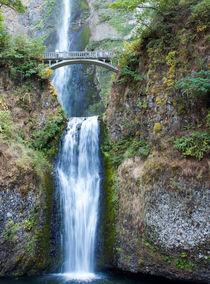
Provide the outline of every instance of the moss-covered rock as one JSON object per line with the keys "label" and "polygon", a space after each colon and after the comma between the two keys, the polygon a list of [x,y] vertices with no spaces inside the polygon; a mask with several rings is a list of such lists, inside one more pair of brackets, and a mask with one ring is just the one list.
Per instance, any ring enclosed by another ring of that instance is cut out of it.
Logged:
{"label": "moss-covered rock", "polygon": [[100,146],[102,165],[102,189],[100,199],[100,209],[99,228],[97,238],[96,263],[100,269],[111,268],[114,260],[114,251],[115,229],[115,221],[117,206],[118,206],[116,192],[114,187],[115,176],[115,172],[113,167],[111,161],[109,154],[105,150],[107,142],[109,144],[107,133],[107,129],[100,117]]}
{"label": "moss-covered rock", "polygon": [[[108,136],[111,141],[107,150],[107,155],[111,153],[111,159],[115,168],[115,178],[113,187],[117,190],[117,202],[118,206],[115,217],[115,232],[114,247],[115,257],[114,267],[127,271],[150,273],[176,279],[187,279],[205,281],[209,281],[208,262],[208,205],[207,198],[209,190],[208,155],[210,146],[207,131],[208,110],[209,106],[207,96],[198,95],[194,101],[181,88],[177,88],[176,81],[180,82],[182,78],[194,78],[193,72],[206,74],[208,61],[207,52],[207,32],[205,28],[200,32],[197,25],[204,27],[206,19],[202,17],[197,21],[192,20],[194,10],[197,6],[197,1],[181,1],[174,11],[168,11],[171,17],[159,17],[154,19],[152,26],[144,31],[140,39],[127,47],[125,57],[121,60],[122,72],[115,80],[107,104],[104,121],[108,129]],[[131,146],[135,142],[146,141],[151,146],[147,156],[142,156],[138,148],[133,156],[129,157]],[[137,76],[142,77],[141,81],[136,80]],[[195,88],[187,88],[192,93]]]}
{"label": "moss-covered rock", "polygon": [[[53,193],[54,191],[52,157],[58,150],[59,139],[66,123],[65,115],[61,109],[51,85],[47,80],[34,81],[32,79],[18,86],[11,81],[5,70],[1,74],[0,78],[1,82],[0,125],[0,169],[1,173],[0,180],[0,208],[1,212],[0,229],[0,270],[1,276],[9,276],[32,275],[39,274],[49,270],[55,265],[56,253],[56,249],[52,244],[50,233],[52,229]],[[50,257],[51,253],[55,256],[54,260]]]}

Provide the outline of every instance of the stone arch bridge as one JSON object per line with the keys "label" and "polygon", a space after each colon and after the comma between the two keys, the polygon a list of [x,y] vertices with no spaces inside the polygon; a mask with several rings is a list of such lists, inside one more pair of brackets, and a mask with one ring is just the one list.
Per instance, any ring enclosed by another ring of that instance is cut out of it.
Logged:
{"label": "stone arch bridge", "polygon": [[115,61],[115,63],[119,63],[115,53],[114,52],[104,51],[93,51],[89,52],[81,51],[70,51],[68,52],[47,52],[43,53],[43,57],[42,59],[43,63],[48,63],[50,68],[54,70],[63,66],[71,65],[76,64],[88,64],[100,66],[117,73],[120,70],[114,65],[113,65]]}

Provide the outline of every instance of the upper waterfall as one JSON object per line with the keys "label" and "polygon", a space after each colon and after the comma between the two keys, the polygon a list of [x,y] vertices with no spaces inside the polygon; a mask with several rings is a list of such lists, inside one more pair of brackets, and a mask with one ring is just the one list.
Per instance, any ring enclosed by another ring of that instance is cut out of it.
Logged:
{"label": "upper waterfall", "polygon": [[[69,51],[71,41],[71,37],[69,36],[69,32],[72,9],[72,1],[70,0],[63,0],[63,4],[61,13],[63,15],[61,24],[60,28],[58,32],[59,37],[56,46],[56,50],[61,51]],[[67,66],[55,71],[52,82],[54,84],[58,91],[58,95],[59,101],[60,101],[62,106],[67,112],[68,113],[71,111],[67,111],[66,102],[66,93],[68,93],[68,78],[70,78],[72,69],[68,66]]]}

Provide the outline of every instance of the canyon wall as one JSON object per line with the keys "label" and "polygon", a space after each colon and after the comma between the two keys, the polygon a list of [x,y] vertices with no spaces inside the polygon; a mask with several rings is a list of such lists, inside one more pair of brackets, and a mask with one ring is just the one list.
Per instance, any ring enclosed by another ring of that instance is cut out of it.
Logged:
{"label": "canyon wall", "polygon": [[0,209],[1,213],[0,218],[0,276],[14,276],[39,274],[49,270],[56,266],[58,252],[56,246],[56,238],[57,234],[56,221],[53,214],[54,194],[53,169],[52,162],[53,157],[57,152],[60,137],[65,128],[65,116],[57,100],[57,95],[53,87],[48,80],[37,77],[26,82],[22,81],[20,85],[12,80],[7,69],[1,65],[0,74],[0,92],[1,94],[0,105]]}
{"label": "canyon wall", "polygon": [[[139,39],[127,48],[122,67],[122,72],[116,79],[111,90],[102,124],[103,128],[107,127],[102,136],[102,148],[106,177],[105,181],[107,210],[104,232],[105,236],[104,243],[105,247],[104,260],[108,267],[113,263],[116,268],[126,271],[150,273],[176,279],[184,279],[208,281],[209,277],[208,266],[209,257],[208,252],[208,223],[209,207],[208,203],[209,187],[209,159],[210,139],[208,130],[209,124],[209,106],[208,89],[196,93],[196,87],[191,85],[196,81],[196,76],[204,78],[208,77],[209,56],[207,50],[208,29],[206,25],[207,17],[192,13],[196,0],[190,4],[182,3],[173,10],[169,11],[166,18],[160,15],[154,19],[152,26],[146,30]],[[184,93],[182,85],[178,85],[185,77],[188,83]],[[106,230],[113,236],[106,237]]]}

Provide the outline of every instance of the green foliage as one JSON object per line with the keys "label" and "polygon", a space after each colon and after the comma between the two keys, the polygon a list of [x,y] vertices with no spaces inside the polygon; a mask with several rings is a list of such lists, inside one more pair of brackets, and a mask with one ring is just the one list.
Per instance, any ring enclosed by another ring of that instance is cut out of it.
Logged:
{"label": "green foliage", "polygon": [[15,242],[16,240],[16,233],[19,229],[19,224],[15,224],[11,219],[6,225],[6,230],[3,231],[2,234],[4,238],[5,241],[8,240],[12,242]]}
{"label": "green foliage", "polygon": [[1,22],[0,29],[0,57],[1,61],[0,66],[5,67],[10,71],[11,78],[16,81],[20,83],[20,82],[29,78],[33,76],[39,76],[40,69],[39,65],[39,59],[41,59],[43,51],[46,49],[41,39],[36,39],[36,38],[29,40],[26,36],[20,35],[13,38],[8,32],[4,24]]}
{"label": "green foliage", "polygon": [[187,254],[185,253],[181,253],[180,258],[174,259],[173,261],[178,268],[183,269],[190,269],[191,273],[192,271],[192,270],[195,265],[195,263],[192,263],[194,262],[188,260],[187,258]]}
{"label": "green foliage", "polygon": [[[153,1],[141,0],[127,0],[121,1],[123,0],[118,0],[112,3],[111,2],[110,8],[115,8],[131,10],[132,11],[136,9],[137,8],[145,8],[147,7],[151,9],[155,8],[157,5],[154,0]],[[149,4],[150,5],[145,5],[145,4]]]}
{"label": "green foliage", "polygon": [[38,73],[41,79],[48,79],[46,80],[50,79],[51,75],[52,77],[53,71],[53,70],[49,68],[46,68],[46,65],[44,69],[43,67],[40,63],[39,67],[39,71],[38,72],[40,73]]}
{"label": "green foliage", "polygon": [[23,227],[26,231],[30,231],[35,228],[35,227],[37,224],[38,218],[38,214],[36,213],[32,214],[30,214],[27,220],[26,218],[23,222]]}
{"label": "green foliage", "polygon": [[6,27],[3,21],[4,21],[4,18],[2,14],[1,13],[1,9],[0,11],[0,51],[1,51],[9,46],[9,42],[11,37],[8,32]]}
{"label": "green foliage", "polygon": [[15,128],[12,118],[12,114],[11,111],[7,110],[0,110],[0,137],[7,142],[9,142],[13,139],[14,139],[18,142],[22,142],[23,140],[23,134],[21,130]]}
{"label": "green foliage", "polygon": [[5,6],[14,10],[20,13],[24,13],[26,12],[26,8],[22,3],[20,0],[0,0],[0,7],[3,6]]}
{"label": "green foliage", "polygon": [[131,70],[130,66],[126,65],[124,65],[121,71],[121,74],[126,76],[126,77],[125,76],[121,82],[126,80],[125,79],[125,78],[130,78],[132,80],[137,81],[135,82],[139,81],[139,82],[143,81],[142,75],[141,77],[140,75],[136,73],[136,71]]}
{"label": "green foliage", "polygon": [[208,152],[210,149],[210,135],[207,133],[209,132],[194,132],[188,137],[182,137],[178,139],[177,139],[173,142],[174,146],[174,148],[179,150],[181,152],[181,156],[183,157],[187,157],[189,156],[194,157],[200,160],[203,158],[204,154]]}
{"label": "green foliage", "polygon": [[169,10],[176,10],[178,2],[178,0],[127,0],[121,1],[123,0],[118,0],[112,3],[111,2],[110,8],[124,9],[127,10],[136,12],[136,18],[139,23],[137,31],[142,31],[146,26],[147,28],[149,23],[155,16],[155,15],[166,17]]}
{"label": "green foliage", "polygon": [[133,141],[128,150],[126,153],[126,157],[131,158],[129,157],[140,156],[138,155],[145,157],[147,157],[150,151],[150,146],[148,142],[144,140],[133,140]]}
{"label": "green foliage", "polygon": [[113,166],[118,167],[123,160],[124,158],[124,154],[128,147],[129,147],[130,143],[130,141],[128,137],[122,137],[119,141],[113,144],[110,142],[106,142],[108,143],[103,145],[103,149],[102,151],[109,156],[110,156],[111,161],[113,165]]}
{"label": "green foliage", "polygon": [[203,23],[207,24],[209,23],[210,5],[210,0],[201,0],[203,1],[198,1],[198,3],[191,8],[192,12],[191,20],[198,21],[196,22],[204,24]]}
{"label": "green foliage", "polygon": [[38,130],[34,131],[31,136],[31,141],[27,142],[28,146],[36,150],[38,150],[48,154],[49,155],[54,154],[56,153],[51,153],[51,150],[52,146],[50,142],[53,141],[60,132],[63,131],[62,125],[66,118],[65,114],[63,110],[60,110],[56,116],[56,117],[52,115],[48,117],[45,124],[43,128]]}
{"label": "green foliage", "polygon": [[133,11],[137,9],[137,8],[148,9],[159,11],[164,11],[170,8],[171,9],[175,9],[179,2],[178,0],[122,0],[118,0],[112,3],[111,2],[110,8],[114,8],[125,9]]}
{"label": "green foliage", "polygon": [[210,72],[202,70],[203,71],[198,72],[194,72],[191,77],[187,77],[180,80],[176,82],[175,87],[175,88],[180,89],[182,94],[187,96],[191,101],[195,101],[198,97],[207,95],[210,91]]}
{"label": "green foliage", "polygon": [[119,51],[116,51],[116,53],[119,59],[119,65],[120,65],[122,69],[121,70],[122,77],[119,81],[120,83],[129,82],[127,81],[141,82],[145,79],[137,73],[136,70],[138,66],[139,63],[138,58],[139,40],[134,40],[136,41],[128,42],[124,42],[124,45],[123,52]]}
{"label": "green foliage", "polygon": [[[114,11],[113,15],[110,15],[110,11],[108,9],[108,14],[105,18],[104,16],[104,21],[106,21],[118,31],[123,37],[129,34],[130,34],[133,29],[135,25],[133,24],[129,24],[128,19],[129,16],[127,11],[122,11],[124,10],[118,11]],[[126,21],[126,26],[125,24]],[[108,18],[109,17],[111,18]]]}
{"label": "green foliage", "polygon": [[157,133],[161,131],[162,129],[162,127],[160,123],[155,123],[153,129],[155,133]]}
{"label": "green foliage", "polygon": [[16,162],[19,167],[24,171],[26,171],[34,169],[34,172],[42,179],[47,171],[52,169],[51,165],[47,159],[46,155],[54,155],[57,150],[58,146],[58,141],[60,134],[63,130],[65,115],[62,110],[54,117],[52,116],[48,118],[44,127],[37,132],[37,130],[32,133],[30,140],[24,139],[24,133],[20,129],[15,127],[13,120],[12,113],[8,110],[0,111],[0,138],[4,140],[10,147],[12,153],[17,153],[17,157]]}
{"label": "green foliage", "polygon": [[52,13],[55,8],[56,4],[56,0],[49,0],[45,2],[43,6],[43,8],[45,12],[45,18],[49,18],[50,17]]}
{"label": "green foliage", "polygon": [[150,151],[150,146],[147,140],[138,140],[134,139],[131,137],[123,136],[118,142],[114,143],[106,142],[108,143],[103,146],[103,152],[108,155],[109,155],[112,163],[114,167],[118,167],[122,162],[124,158],[128,158],[136,156],[147,157]]}
{"label": "green foliage", "polygon": [[13,136],[14,132],[14,129],[12,121],[11,112],[9,111],[0,111],[0,135],[3,135],[3,138],[5,138]]}
{"label": "green foliage", "polygon": [[141,240],[144,242],[145,246],[154,251],[158,250],[156,248],[156,247],[149,242],[144,239]]}

